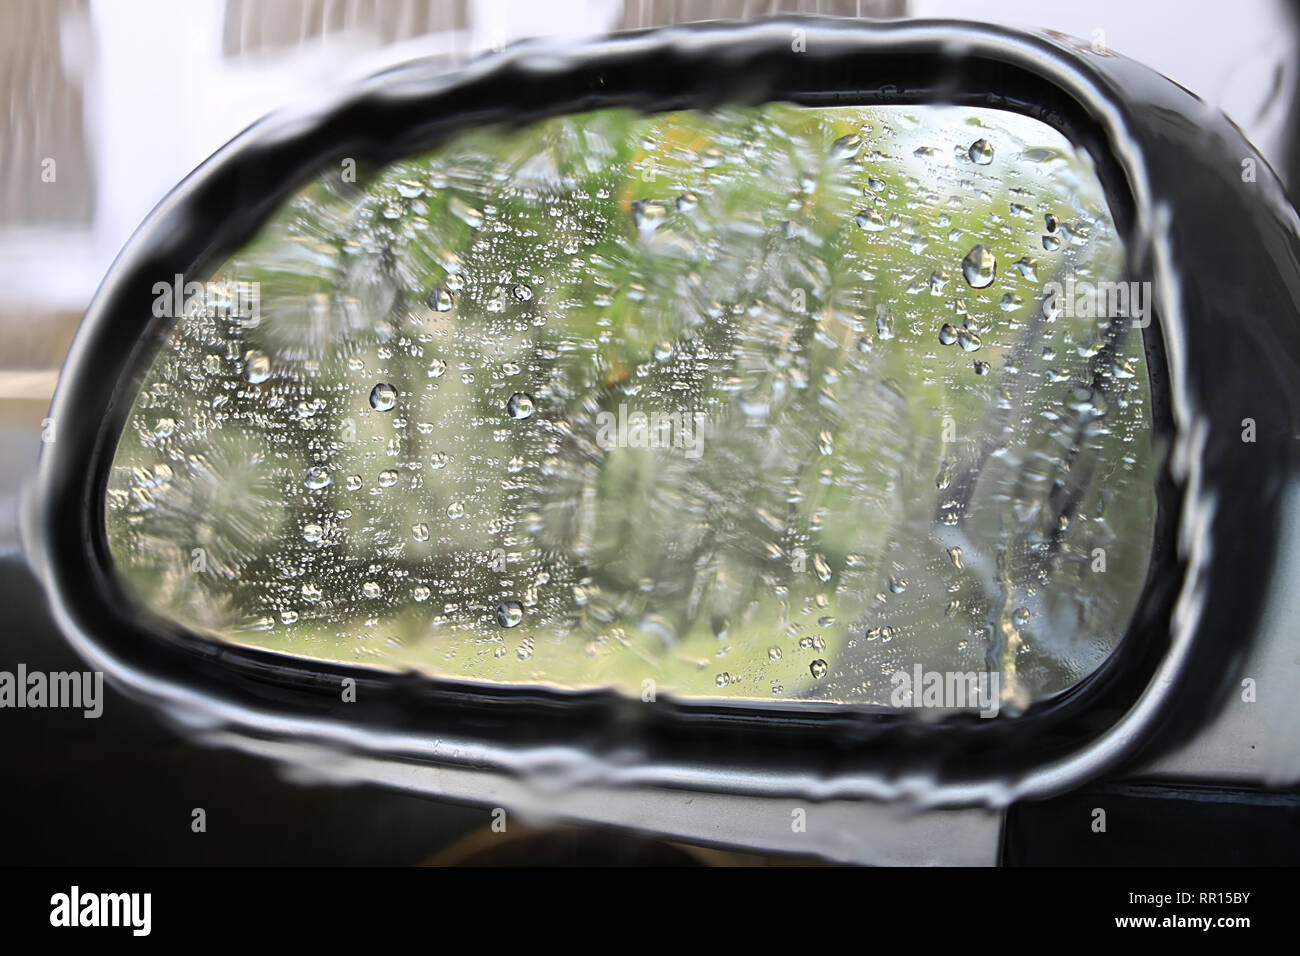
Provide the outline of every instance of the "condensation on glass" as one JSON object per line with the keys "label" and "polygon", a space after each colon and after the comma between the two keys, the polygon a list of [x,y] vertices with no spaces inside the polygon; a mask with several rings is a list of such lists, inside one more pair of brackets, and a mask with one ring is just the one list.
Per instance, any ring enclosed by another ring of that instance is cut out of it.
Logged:
{"label": "condensation on glass", "polygon": [[617,109],[551,119],[518,129],[470,129],[434,151],[373,171],[342,161],[289,200],[253,241],[196,288],[159,276],[155,313],[179,316],[145,377],[117,450],[107,490],[107,536],[118,573],[137,601],[206,640],[472,682],[615,689],[633,696],[900,705],[900,675],[991,674],[1004,715],[1077,684],[1104,661],[1123,637],[1145,579],[1153,538],[1155,457],[1137,288],[1125,282],[1125,254],[1088,155],[1051,128],[1013,113],[950,107],[770,106],[647,115]]}

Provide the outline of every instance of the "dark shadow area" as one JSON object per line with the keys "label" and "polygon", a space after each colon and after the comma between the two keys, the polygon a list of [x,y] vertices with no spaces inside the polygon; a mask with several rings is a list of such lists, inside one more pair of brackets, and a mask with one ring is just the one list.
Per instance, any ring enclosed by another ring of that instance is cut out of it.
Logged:
{"label": "dark shadow area", "polygon": [[[238,753],[197,746],[174,734],[142,708],[105,686],[103,716],[89,720],[78,710],[0,709],[0,818],[6,831],[0,864],[76,865],[191,864],[395,865],[421,863],[452,842],[491,823],[489,810],[437,802],[373,787],[304,787],[287,781],[273,764]],[[31,671],[81,671],[85,666],[54,627],[38,584],[23,565],[10,558],[0,560],[0,602],[5,618],[0,627],[0,669],[13,673],[21,662]],[[193,809],[206,810],[206,833],[191,832]]]}
{"label": "dark shadow area", "polygon": [[[1019,804],[1009,809],[1004,828],[1003,864],[1013,866],[1293,866],[1300,862],[1300,794],[1221,786],[1165,786],[1157,784],[1118,784],[1095,786],[1046,801]],[[1097,830],[1099,811],[1104,811],[1104,832]]]}

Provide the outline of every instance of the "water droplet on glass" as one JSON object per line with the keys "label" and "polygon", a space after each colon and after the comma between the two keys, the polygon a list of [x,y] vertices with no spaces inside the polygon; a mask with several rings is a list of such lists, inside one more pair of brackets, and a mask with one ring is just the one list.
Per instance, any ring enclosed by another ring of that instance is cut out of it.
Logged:
{"label": "water droplet on glass", "polygon": [[972,248],[962,262],[962,273],[967,283],[974,288],[985,288],[993,282],[996,274],[996,260],[992,252],[981,243]]}
{"label": "water droplet on glass", "polygon": [[347,477],[345,484],[347,489],[350,491],[357,491],[361,489],[363,484],[361,476],[355,474]]}
{"label": "water droplet on glass", "polygon": [[968,152],[969,159],[974,163],[980,165],[989,165],[992,161],[994,157],[994,150],[991,144],[985,139],[979,139],[970,145]]}
{"label": "water droplet on glass", "polygon": [[781,648],[778,646],[771,646],[768,650],[768,659],[773,662],[782,660],[783,654]]}
{"label": "water droplet on glass", "polygon": [[533,299],[533,291],[531,287],[525,284],[516,284],[512,290],[515,299],[520,302],[525,302]]}
{"label": "water droplet on glass", "polygon": [[965,328],[961,328],[958,332],[957,336],[959,345],[965,352],[973,352],[979,349],[983,342],[977,334]]}
{"label": "water droplet on glass", "polygon": [[819,679],[824,678],[828,671],[828,666],[825,660],[817,659],[810,663],[810,672],[814,678]]}
{"label": "water droplet on glass", "polygon": [[874,232],[883,230],[887,227],[884,220],[878,212],[874,210],[863,210],[855,216],[855,223],[864,230]]}
{"label": "water droplet on glass", "polygon": [[668,213],[666,207],[661,203],[648,200],[639,200],[631,203],[631,211],[634,221],[642,233],[649,233],[656,230]]}
{"label": "water droplet on glass", "polygon": [[499,625],[504,628],[512,628],[521,623],[523,616],[522,605],[517,601],[506,601],[499,604],[496,609],[496,618]]}
{"label": "water droplet on glass", "polygon": [[396,405],[397,391],[392,385],[385,383],[379,383],[374,386],[370,393],[369,400],[371,407],[377,411],[389,411]]}
{"label": "water droplet on glass", "polygon": [[434,288],[428,295],[427,302],[430,308],[437,312],[442,313],[450,311],[454,304],[454,298],[452,292],[446,288]]}
{"label": "water droplet on glass", "polygon": [[830,148],[830,154],[833,159],[844,160],[854,158],[860,151],[863,144],[862,138],[857,134],[849,134],[836,139]]}
{"label": "water droplet on glass", "polygon": [[324,466],[313,466],[307,469],[304,478],[304,483],[307,488],[314,490],[322,489],[329,485],[331,480],[329,470]]}
{"label": "water droplet on glass", "polygon": [[362,591],[367,598],[374,599],[380,597],[382,593],[380,585],[373,581],[368,581],[363,584]]}
{"label": "water droplet on glass", "polygon": [[958,336],[956,331],[952,325],[948,323],[944,323],[939,331],[938,336],[939,342],[946,346],[954,344],[957,340]]}
{"label": "water droplet on glass", "polygon": [[378,478],[378,483],[380,487],[386,488],[394,486],[398,480],[398,474],[395,470],[387,469],[379,473]]}
{"label": "water droplet on glass", "polygon": [[416,542],[424,542],[429,540],[429,526],[425,523],[421,522],[412,525],[412,536]]}
{"label": "water droplet on glass", "polygon": [[258,351],[250,351],[245,355],[244,364],[245,377],[251,384],[258,384],[264,382],[270,377],[271,371],[270,359],[263,353]]}
{"label": "water droplet on glass", "polygon": [[1036,261],[1030,257],[1026,256],[1016,261],[1013,266],[1027,279],[1034,281],[1037,279],[1036,266]]}
{"label": "water droplet on glass", "polygon": [[534,411],[534,401],[531,395],[521,392],[516,392],[509,397],[507,404],[507,412],[512,419],[521,420],[531,417]]}
{"label": "water droplet on glass", "polygon": [[458,519],[464,516],[464,506],[459,502],[454,501],[448,504],[445,512],[448,518]]}
{"label": "water droplet on glass", "polygon": [[441,378],[445,373],[447,366],[445,361],[441,359],[433,359],[427,370],[427,377],[432,378]]}

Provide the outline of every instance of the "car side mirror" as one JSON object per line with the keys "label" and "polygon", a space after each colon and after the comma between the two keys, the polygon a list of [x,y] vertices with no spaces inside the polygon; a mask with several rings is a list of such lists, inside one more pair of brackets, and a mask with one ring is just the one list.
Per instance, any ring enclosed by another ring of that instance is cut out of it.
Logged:
{"label": "car side mirror", "polygon": [[659,787],[997,805],[1056,792],[1189,732],[1222,694],[1227,662],[1243,651],[1274,561],[1297,427],[1296,217],[1271,171],[1227,120],[1146,67],[1063,38],[941,22],[867,23],[809,18],[686,27],[608,38],[563,53],[527,43],[449,77],[420,62],[375,78],[321,112],[261,121],[200,167],[151,215],[108,274],[73,345],[53,406],[60,440],[45,447],[25,529],[28,549],[68,638],[122,688],[187,723],[307,752],[323,744],[360,754],[356,775],[387,780],[395,764],[516,773],[542,762],[582,779]]}

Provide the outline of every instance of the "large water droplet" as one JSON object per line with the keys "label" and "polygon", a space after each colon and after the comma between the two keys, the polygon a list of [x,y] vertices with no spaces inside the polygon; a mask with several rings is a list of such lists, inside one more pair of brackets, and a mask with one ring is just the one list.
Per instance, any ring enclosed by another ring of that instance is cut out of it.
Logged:
{"label": "large water droplet", "polygon": [[507,404],[507,412],[512,419],[521,420],[531,417],[534,411],[534,401],[531,395],[521,392],[516,392],[509,397]]}
{"label": "large water droplet", "polygon": [[968,152],[969,159],[974,163],[980,165],[989,165],[992,161],[994,157],[994,150],[991,144],[985,139],[981,138],[970,145]]}
{"label": "large water droplet", "polygon": [[854,158],[860,151],[864,142],[859,134],[849,134],[836,139],[830,148],[830,154],[833,159],[844,160]]}
{"label": "large water droplet", "polygon": [[667,215],[667,208],[661,203],[648,200],[639,200],[631,203],[631,211],[634,220],[640,231],[644,234],[650,233],[657,229]]}
{"label": "large water droplet", "polygon": [[442,313],[450,311],[454,304],[454,298],[451,291],[445,288],[435,288],[429,293],[427,301],[430,308],[437,312]]}
{"label": "large water droplet", "polygon": [[389,411],[396,405],[397,391],[391,384],[379,383],[374,386],[369,397],[370,406],[377,411]]}
{"label": "large water droplet", "polygon": [[962,262],[962,273],[967,283],[974,288],[985,288],[993,282],[996,275],[996,260],[993,253],[983,244],[978,244],[972,248]]}
{"label": "large water droplet", "polygon": [[267,380],[272,372],[269,358],[263,353],[259,351],[249,351],[244,358],[244,369],[246,380],[253,384],[258,384]]}
{"label": "large water droplet", "polygon": [[977,351],[982,345],[982,341],[976,333],[965,328],[958,330],[958,342],[960,346],[964,351],[971,352]]}
{"label": "large water droplet", "polygon": [[328,468],[319,465],[308,468],[304,477],[304,483],[307,488],[314,490],[322,489],[329,485],[331,480],[330,474]]}
{"label": "large water droplet", "polygon": [[886,224],[882,216],[876,210],[862,210],[855,217],[855,223],[864,230],[875,232],[885,230]]}
{"label": "large water droplet", "polygon": [[496,618],[499,625],[504,628],[513,628],[522,622],[523,612],[520,602],[511,600],[500,603],[496,609]]}

